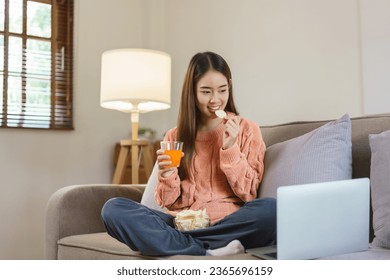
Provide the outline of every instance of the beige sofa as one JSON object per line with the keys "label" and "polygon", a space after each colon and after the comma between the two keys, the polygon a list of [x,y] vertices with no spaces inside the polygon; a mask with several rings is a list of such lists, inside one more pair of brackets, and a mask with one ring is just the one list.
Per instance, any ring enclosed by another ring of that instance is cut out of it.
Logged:
{"label": "beige sofa", "polygon": [[[156,259],[130,250],[127,246],[117,241],[106,234],[100,215],[103,204],[110,198],[121,196],[140,202],[146,185],[107,185],[79,185],[64,187],[53,194],[48,203],[46,211],[46,246],[45,250],[47,259]],[[368,134],[376,134],[390,129],[390,115],[375,115],[351,119],[352,127],[352,168],[353,178],[370,177],[370,169],[371,155]],[[323,125],[329,121],[315,121],[311,122],[297,122],[272,126],[262,127],[262,134],[267,147],[299,136],[309,132]],[[359,252],[346,255],[329,257],[331,259],[390,259],[390,249],[372,248],[365,252]],[[202,256],[171,256],[161,258],[168,259],[223,259],[220,257]],[[249,254],[232,255],[223,258],[224,259],[256,259]],[[373,236],[373,231],[371,227],[371,240]]]}

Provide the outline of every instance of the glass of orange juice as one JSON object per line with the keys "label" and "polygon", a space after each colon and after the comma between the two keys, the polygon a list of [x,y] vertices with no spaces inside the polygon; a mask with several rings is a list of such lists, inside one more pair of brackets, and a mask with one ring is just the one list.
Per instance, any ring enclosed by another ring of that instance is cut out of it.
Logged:
{"label": "glass of orange juice", "polygon": [[160,144],[162,150],[164,150],[164,154],[169,155],[171,159],[172,164],[168,167],[179,167],[180,165],[180,161],[182,156],[182,152],[183,142],[179,141],[161,141]]}

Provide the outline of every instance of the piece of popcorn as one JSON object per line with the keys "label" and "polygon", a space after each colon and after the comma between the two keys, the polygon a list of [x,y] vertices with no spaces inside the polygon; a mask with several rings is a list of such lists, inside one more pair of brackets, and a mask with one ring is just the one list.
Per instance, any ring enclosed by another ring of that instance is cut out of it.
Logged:
{"label": "piece of popcorn", "polygon": [[184,210],[178,213],[177,214],[175,218],[175,225],[178,230],[185,231],[198,229],[205,228],[209,226],[210,222],[209,216],[207,214],[205,209],[201,210]]}

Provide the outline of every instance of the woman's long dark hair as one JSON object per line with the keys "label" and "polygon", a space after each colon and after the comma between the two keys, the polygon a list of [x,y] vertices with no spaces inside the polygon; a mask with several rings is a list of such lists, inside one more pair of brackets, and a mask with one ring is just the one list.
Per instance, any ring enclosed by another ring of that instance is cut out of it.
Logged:
{"label": "woman's long dark hair", "polygon": [[177,125],[177,139],[185,144],[183,146],[184,157],[179,168],[179,175],[182,180],[188,177],[192,158],[195,148],[195,142],[200,121],[201,114],[197,106],[197,102],[196,89],[198,81],[202,78],[204,74],[210,70],[214,70],[219,72],[225,76],[229,84],[229,98],[225,110],[233,113],[238,114],[234,103],[232,86],[230,82],[232,78],[230,69],[226,61],[218,54],[211,52],[203,52],[193,56],[189,64],[185,77],[182,89],[181,101],[180,106]]}

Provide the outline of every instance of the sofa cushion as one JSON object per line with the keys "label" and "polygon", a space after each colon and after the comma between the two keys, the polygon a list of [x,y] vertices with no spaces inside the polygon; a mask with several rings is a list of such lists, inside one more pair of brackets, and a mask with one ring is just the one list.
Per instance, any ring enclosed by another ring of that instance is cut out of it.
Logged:
{"label": "sofa cushion", "polygon": [[58,259],[146,259],[150,259],[150,257],[143,256],[138,252],[133,251],[126,245],[109,236],[106,232],[97,233],[74,235],[62,238],[58,242]]}
{"label": "sofa cushion", "polygon": [[318,258],[318,260],[389,260],[390,258],[390,250],[379,248],[371,248],[365,251],[361,251],[350,253],[332,256],[322,257],[324,258]]}
{"label": "sofa cushion", "polygon": [[143,195],[140,203],[152,209],[163,211],[163,208],[157,204],[155,197],[155,189],[157,185],[158,181],[158,167],[157,162],[156,162],[149,178]]}
{"label": "sofa cushion", "polygon": [[345,115],[337,120],[329,122],[320,127],[300,136],[268,147],[265,154],[265,167],[264,176],[260,188],[259,197],[276,197],[276,189],[281,186],[350,179],[352,178],[352,155],[351,132],[351,122],[348,115]]}
{"label": "sofa cushion", "polygon": [[105,232],[101,232],[97,233],[83,234],[64,237],[58,241],[58,254],[57,258],[61,260],[142,260],[152,259],[157,260],[161,259],[182,260],[202,260],[209,259],[214,260],[225,259],[229,260],[230,259],[236,260],[243,259],[255,260],[256,258],[251,255],[246,253],[226,256],[222,257],[214,256],[193,256],[185,255],[163,256],[159,257],[147,256],[141,254],[128,248],[125,244],[118,241],[110,236]]}
{"label": "sofa cushion", "polygon": [[372,153],[371,160],[371,193],[373,216],[374,240],[373,238],[372,245],[376,247],[382,247],[390,249],[390,130],[377,134],[369,134],[369,141]]}

